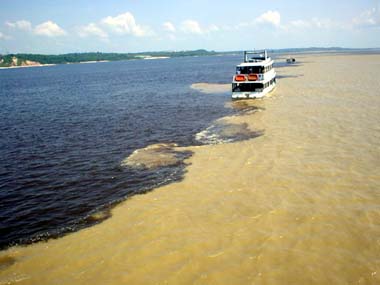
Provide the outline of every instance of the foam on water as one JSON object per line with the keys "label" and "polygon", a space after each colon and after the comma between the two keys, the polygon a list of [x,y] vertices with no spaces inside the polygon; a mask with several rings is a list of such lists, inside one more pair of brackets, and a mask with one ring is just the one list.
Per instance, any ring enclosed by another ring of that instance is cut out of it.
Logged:
{"label": "foam on water", "polygon": [[204,144],[217,144],[228,143],[245,140],[257,137],[263,135],[265,131],[259,130],[255,130],[257,131],[250,130],[247,123],[236,124],[232,123],[227,123],[222,121],[218,121],[213,124],[204,130],[196,134],[196,140]]}
{"label": "foam on water", "polygon": [[219,83],[195,83],[191,85],[191,88],[199,91],[203,93],[210,94],[226,93],[231,92],[231,84]]}
{"label": "foam on water", "polygon": [[190,157],[192,153],[189,151],[182,151],[176,150],[177,144],[173,143],[159,144],[154,144],[141,149],[135,150],[131,155],[126,158],[121,162],[121,166],[125,167],[126,166],[137,168],[142,168],[153,169],[161,167],[174,166],[180,165],[186,158]]}

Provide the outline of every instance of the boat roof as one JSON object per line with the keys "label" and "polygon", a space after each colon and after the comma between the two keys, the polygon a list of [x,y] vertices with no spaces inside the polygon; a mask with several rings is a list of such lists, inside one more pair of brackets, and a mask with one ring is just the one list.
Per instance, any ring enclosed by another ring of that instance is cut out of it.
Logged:
{"label": "boat roof", "polygon": [[268,64],[272,62],[271,58],[270,57],[269,58],[266,50],[257,50],[253,51],[244,51],[244,62],[243,62],[237,66],[260,66]]}
{"label": "boat roof", "polygon": [[251,66],[265,66],[273,63],[273,61],[269,56],[267,59],[259,61],[253,62],[243,62],[236,66],[242,67]]}
{"label": "boat roof", "polygon": [[256,50],[252,51],[244,51],[244,62],[253,62],[266,60],[268,58],[267,51],[265,50]]}

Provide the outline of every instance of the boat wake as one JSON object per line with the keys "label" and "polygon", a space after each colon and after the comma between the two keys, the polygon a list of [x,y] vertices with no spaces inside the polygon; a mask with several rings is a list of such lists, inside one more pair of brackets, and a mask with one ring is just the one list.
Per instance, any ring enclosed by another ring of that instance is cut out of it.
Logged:
{"label": "boat wake", "polygon": [[227,84],[209,83],[195,83],[191,85],[191,88],[201,92],[203,93],[210,94],[224,93],[231,92],[231,84]]}

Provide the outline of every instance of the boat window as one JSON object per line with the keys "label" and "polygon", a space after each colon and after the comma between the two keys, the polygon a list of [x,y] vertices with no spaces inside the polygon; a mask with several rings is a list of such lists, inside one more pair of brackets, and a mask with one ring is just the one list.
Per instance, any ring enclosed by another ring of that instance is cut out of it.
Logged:
{"label": "boat window", "polygon": [[264,73],[264,67],[260,66],[237,66],[236,69],[236,74],[242,74],[259,73]]}
{"label": "boat window", "polygon": [[270,66],[266,66],[264,69],[266,73],[267,72],[271,70],[273,68],[272,65],[268,65]]}
{"label": "boat window", "polygon": [[232,86],[232,91],[235,92],[253,92],[258,91],[256,92],[262,91],[263,87],[264,89],[264,84],[260,83],[233,83]]}

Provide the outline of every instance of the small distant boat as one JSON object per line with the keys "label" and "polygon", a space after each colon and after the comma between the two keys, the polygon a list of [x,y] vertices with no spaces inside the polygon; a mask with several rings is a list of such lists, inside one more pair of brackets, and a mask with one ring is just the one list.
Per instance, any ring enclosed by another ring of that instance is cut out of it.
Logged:
{"label": "small distant boat", "polygon": [[297,59],[293,58],[290,57],[286,59],[286,62],[289,63],[294,63],[297,61],[295,60]]}
{"label": "small distant boat", "polygon": [[244,62],[236,66],[236,73],[233,78],[232,83],[232,99],[260,98],[263,97],[274,89],[276,85],[276,73],[273,67],[273,61],[267,54],[266,49],[261,51],[244,51]]}

